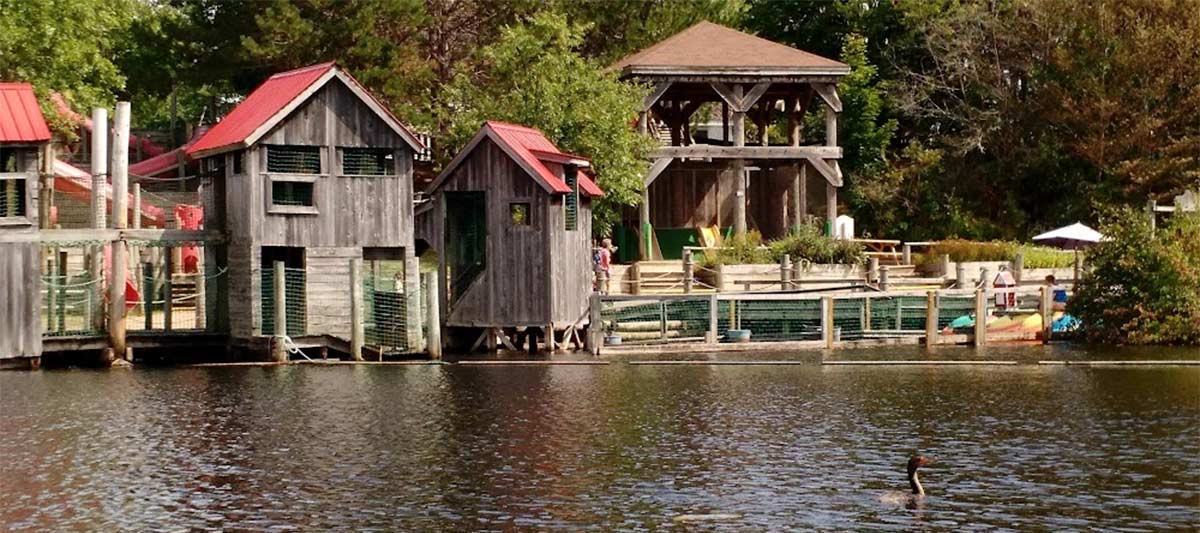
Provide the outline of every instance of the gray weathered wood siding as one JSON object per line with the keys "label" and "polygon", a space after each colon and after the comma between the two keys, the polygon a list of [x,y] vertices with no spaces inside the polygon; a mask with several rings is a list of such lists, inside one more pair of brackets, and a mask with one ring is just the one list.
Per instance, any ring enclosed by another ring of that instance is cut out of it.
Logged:
{"label": "gray weathered wood siding", "polygon": [[[38,172],[39,160],[38,147],[30,146],[19,151],[18,173],[24,173],[25,187],[24,194],[25,208],[25,217],[0,218],[0,359],[28,357],[39,357],[42,352],[41,295],[42,291],[41,270],[41,245],[37,242],[29,242],[29,235],[37,233],[38,217]],[[27,242],[4,242],[7,237],[16,237]]]}
{"label": "gray weathered wood siding", "polygon": [[[272,246],[305,248],[307,329],[309,335],[327,334],[343,337],[350,336],[349,258],[362,257],[362,247],[402,248],[409,257],[413,241],[412,183],[413,159],[412,148],[336,77],[246,151],[242,175],[232,175],[232,159],[226,159],[227,180],[215,189],[223,193],[224,207],[224,225],[229,237],[230,312],[231,334],[239,338],[272,333],[261,331],[261,270],[262,247]],[[273,175],[265,170],[268,145],[320,146],[322,171],[319,175]],[[339,149],[349,147],[392,148],[396,172],[389,176],[347,176],[342,172]],[[273,178],[312,180],[315,213],[284,213],[272,208],[271,190]],[[407,271],[406,286],[419,287],[417,268]]]}
{"label": "gray weathered wood siding", "polygon": [[[552,233],[550,256],[552,267],[552,275],[550,279],[552,299],[552,320],[556,327],[565,328],[577,322],[586,313],[592,288],[592,202],[588,197],[581,195],[578,203],[577,230],[567,232],[562,224],[558,226],[558,231]],[[564,197],[558,196],[552,209],[560,213],[564,213]]]}
{"label": "gray weathered wood siding", "polygon": [[41,338],[42,330],[40,311],[41,307],[40,244],[35,242],[0,242],[0,296],[0,339],[0,359],[23,357],[40,357],[42,350]]}
{"label": "gray weathered wood siding", "polygon": [[[484,139],[436,192],[438,206],[433,223],[442,232],[445,227],[446,199],[444,192],[463,191],[484,191],[486,200],[486,269],[457,303],[447,306],[447,324],[453,326],[494,326],[541,325],[546,323],[549,303],[546,282],[550,275],[545,256],[547,242],[544,229],[548,222],[545,218],[550,197],[502,149],[489,139]],[[530,226],[512,226],[510,216],[510,204],[516,202],[529,203],[532,219]],[[442,234],[438,248],[442,279],[446,279],[446,243]]]}

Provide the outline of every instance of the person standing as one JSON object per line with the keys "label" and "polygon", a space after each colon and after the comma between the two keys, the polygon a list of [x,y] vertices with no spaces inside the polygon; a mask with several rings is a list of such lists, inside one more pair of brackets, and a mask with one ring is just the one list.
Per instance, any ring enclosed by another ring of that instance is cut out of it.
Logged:
{"label": "person standing", "polygon": [[596,265],[595,270],[598,276],[596,289],[603,294],[609,294],[609,283],[611,271],[612,254],[615,249],[610,238],[606,238],[601,241],[601,245],[596,253],[595,260]]}

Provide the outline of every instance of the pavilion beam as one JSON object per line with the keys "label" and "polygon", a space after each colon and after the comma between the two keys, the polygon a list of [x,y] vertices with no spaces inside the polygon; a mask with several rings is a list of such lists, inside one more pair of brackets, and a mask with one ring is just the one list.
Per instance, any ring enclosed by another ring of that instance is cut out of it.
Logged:
{"label": "pavilion beam", "polygon": [[643,179],[645,188],[648,188],[662,173],[669,166],[673,159],[669,157],[662,158],[659,158],[654,161]]}
{"label": "pavilion beam", "polygon": [[657,103],[672,85],[672,81],[665,81],[657,84],[651,93],[644,98],[642,104],[642,111],[647,111]]}
{"label": "pavilion beam", "polygon": [[844,153],[840,147],[810,146],[742,146],[694,145],[692,146],[661,146],[651,151],[651,158],[661,158],[665,157],[676,158],[773,159],[803,159],[807,158],[834,159],[840,159]]}
{"label": "pavilion beam", "polygon": [[841,100],[837,93],[835,84],[831,83],[815,83],[811,85],[830,109],[837,113],[842,112],[843,108]]}

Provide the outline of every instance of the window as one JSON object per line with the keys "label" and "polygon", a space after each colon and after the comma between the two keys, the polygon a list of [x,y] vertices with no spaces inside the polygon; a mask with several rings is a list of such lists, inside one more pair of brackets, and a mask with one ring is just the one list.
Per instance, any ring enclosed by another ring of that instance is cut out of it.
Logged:
{"label": "window", "polygon": [[575,167],[569,165],[564,167],[566,182],[571,191],[567,193],[565,201],[565,229],[569,231],[573,231],[577,229],[578,208],[578,194],[577,171]]}
{"label": "window", "polygon": [[232,165],[233,175],[242,175],[244,172],[244,162],[245,150],[234,151],[232,155]]}
{"label": "window", "polygon": [[0,178],[0,218],[13,217],[22,217],[26,215],[25,195],[26,179],[22,178]]}
{"label": "window", "polygon": [[394,151],[389,148],[341,148],[342,172],[345,175],[395,175],[395,160]]}
{"label": "window", "polygon": [[9,173],[23,171],[20,167],[20,153],[18,150],[11,148],[0,148],[0,172]]}
{"label": "window", "polygon": [[510,218],[513,226],[529,226],[532,224],[531,217],[531,203],[510,203]]}
{"label": "window", "polygon": [[276,206],[303,206],[310,207],[314,206],[313,199],[314,183],[310,182],[272,181],[272,204]]}
{"label": "window", "polygon": [[321,174],[321,167],[320,147],[314,146],[299,146],[288,145],[284,146],[267,146],[267,173],[299,174]]}

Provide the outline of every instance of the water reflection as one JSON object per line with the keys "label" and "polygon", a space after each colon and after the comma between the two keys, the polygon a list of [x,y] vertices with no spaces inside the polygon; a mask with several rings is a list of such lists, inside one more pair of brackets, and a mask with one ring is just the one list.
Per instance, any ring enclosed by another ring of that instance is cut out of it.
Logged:
{"label": "water reflection", "polygon": [[[1185,529],[1200,521],[1200,368],[939,367],[706,366],[664,367],[617,365],[605,367],[445,367],[221,368],[99,372],[69,371],[0,374],[0,530],[303,529],[505,530],[510,529],[841,529],[1078,528]],[[916,451],[939,460],[921,472],[929,497],[913,505],[884,502],[882,495],[907,489],[903,463]],[[741,515],[734,521],[674,522],[682,514]],[[1030,359],[1063,358],[1021,350],[998,355]]]}

